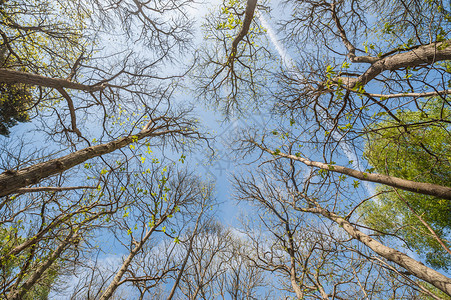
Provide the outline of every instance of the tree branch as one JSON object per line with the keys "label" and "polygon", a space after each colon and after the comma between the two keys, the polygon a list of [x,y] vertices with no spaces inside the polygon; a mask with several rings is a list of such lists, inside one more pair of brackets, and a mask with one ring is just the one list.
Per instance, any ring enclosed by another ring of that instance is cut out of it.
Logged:
{"label": "tree branch", "polygon": [[78,137],[81,137],[82,135],[80,131],[77,127],[76,123],[76,119],[75,108],[72,99],[68,93],[63,89],[65,88],[57,88],[57,89],[66,100],[67,102],[70,113],[71,118],[71,122],[72,130],[76,133]]}
{"label": "tree branch", "polygon": [[93,92],[103,90],[105,87],[105,85],[86,85],[74,82],[64,79],[51,78],[40,75],[24,72],[4,68],[0,68],[0,82],[9,83],[21,83],[31,85],[35,85],[44,87],[48,87],[58,89],[65,88],[85,91],[88,92]]}
{"label": "tree branch", "polygon": [[451,188],[444,186],[429,183],[417,182],[382,174],[362,172],[357,170],[337,165],[332,165],[320,162],[312,161],[302,157],[279,152],[277,153],[264,147],[252,140],[248,141],[255,145],[265,152],[297,161],[299,161],[308,166],[313,166],[322,169],[347,175],[361,180],[383,184],[397,188],[421,194],[429,195],[444,199],[451,200]]}
{"label": "tree branch", "polygon": [[[361,242],[378,254],[388,260],[391,261],[404,268],[410,273],[418,278],[427,282],[449,295],[451,295],[451,279],[413,259],[407,255],[395,249],[386,246],[357,229],[349,222],[335,214],[317,205],[315,208],[300,208],[295,206],[294,208],[300,211],[313,213],[322,215],[328,219],[336,223],[354,238]],[[315,201],[312,198],[311,201]]]}
{"label": "tree branch", "polygon": [[447,90],[438,91],[434,92],[414,93],[409,93],[389,94],[379,94],[365,93],[364,95],[372,97],[389,99],[392,98],[413,97],[417,98],[424,97],[430,97],[442,95],[446,95],[451,94],[451,88]]}
{"label": "tree branch", "polygon": [[[172,134],[177,134],[187,136],[197,133],[191,129],[181,126],[176,123],[174,124],[175,128],[170,129],[170,122],[176,122],[176,119],[167,120],[163,118],[163,122],[160,126],[152,127],[152,130],[143,131],[135,135],[131,135],[117,139],[108,143],[98,145],[85,148],[62,157],[54,159],[27,167],[20,170],[8,170],[0,174],[0,196],[5,196],[15,192],[19,189],[30,185],[35,184],[48,177],[65,171],[88,160],[102,155],[107,154],[131,144],[147,137],[154,137]],[[152,120],[155,122],[159,119]]]}
{"label": "tree branch", "polygon": [[436,62],[446,60],[451,60],[451,39],[443,42],[433,43],[421,46],[415,49],[410,51],[389,56],[379,60],[371,65],[363,74],[356,78],[346,77],[339,77],[335,78],[336,82],[342,81],[347,87],[352,89],[358,85],[360,86],[364,86],[381,73],[385,71],[393,71],[409,67],[418,67],[424,65],[430,65]]}
{"label": "tree branch", "polygon": [[78,238],[78,233],[70,233],[59,245],[47,259],[43,260],[43,263],[39,265],[39,267],[31,274],[26,282],[18,289],[11,291],[7,298],[12,299],[18,300],[22,299],[25,295],[37,282],[45,271],[50,268],[53,263],[57,260],[60,255],[67,247],[71,245],[72,242]]}
{"label": "tree branch", "polygon": [[231,50],[227,64],[228,63],[229,63],[235,59],[239,42],[243,40],[244,36],[245,37],[249,30],[254,14],[256,8],[257,0],[248,0],[247,3],[245,13],[245,17],[240,31],[233,41]]}
{"label": "tree branch", "polygon": [[334,2],[330,4],[331,7],[332,17],[337,27],[339,34],[340,38],[341,38],[343,43],[348,51],[348,55],[347,55],[351,62],[362,63],[374,63],[379,60],[380,60],[380,58],[368,56],[356,56],[355,53],[356,49],[355,47],[348,39],[345,31],[341,24],[341,23],[337,15],[336,8],[336,2]]}
{"label": "tree branch", "polygon": [[121,279],[124,274],[127,270],[136,254],[141,250],[144,245],[151,236],[158,226],[164,222],[167,218],[169,214],[166,214],[157,221],[155,225],[151,227],[141,241],[135,244],[135,247],[131,250],[129,254],[116,274],[112,281],[103,294],[100,298],[100,300],[105,300],[110,299],[113,294],[120,284],[121,283]]}
{"label": "tree branch", "polygon": [[48,186],[50,187],[38,187],[24,188],[20,188],[15,191],[18,193],[22,193],[41,192],[49,192],[53,191],[54,192],[71,190],[80,189],[95,189],[98,187],[92,186],[84,186],[64,187],[54,187]]}
{"label": "tree branch", "polygon": [[430,225],[419,215],[414,210],[406,199],[404,199],[394,187],[393,189],[398,197],[401,199],[408,208],[420,221],[429,231],[434,237],[439,244],[451,255],[451,250],[440,238]]}

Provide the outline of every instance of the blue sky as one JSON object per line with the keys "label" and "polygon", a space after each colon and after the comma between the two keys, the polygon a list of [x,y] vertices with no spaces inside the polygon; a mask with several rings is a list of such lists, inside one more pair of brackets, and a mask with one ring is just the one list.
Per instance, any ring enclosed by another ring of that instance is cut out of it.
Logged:
{"label": "blue sky", "polygon": [[[258,163],[253,163],[257,156],[249,156],[244,159],[232,152],[230,148],[232,140],[244,129],[251,127],[268,130],[272,130],[279,125],[268,112],[262,113],[250,113],[245,117],[232,117],[227,120],[209,104],[199,103],[195,97],[185,90],[181,90],[175,97],[177,102],[182,105],[188,101],[196,106],[194,113],[198,115],[202,125],[215,139],[212,143],[216,155],[212,157],[209,149],[202,145],[191,153],[187,153],[186,167],[194,169],[207,180],[215,180],[216,190],[216,197],[219,203],[217,216],[225,225],[239,227],[237,220],[241,213],[252,215],[253,211],[248,207],[242,204],[238,206],[231,198],[231,185],[229,180],[231,174],[245,172],[249,169],[258,170]],[[294,57],[281,41],[273,27],[278,19],[270,19],[266,13],[257,12],[257,17],[263,26],[267,27],[267,38],[271,42],[269,46],[274,54],[280,57],[280,67],[290,72],[296,72]],[[125,248],[114,243],[105,248],[106,253],[101,255],[101,264],[110,265],[119,264],[122,254],[126,253]],[[30,123],[24,123],[14,128],[14,136],[32,140],[37,148],[41,148],[43,144],[39,135],[32,131],[34,125]],[[211,7],[218,5],[219,1],[214,1],[198,4],[189,11],[197,18],[196,23],[200,24],[202,18]],[[357,158],[346,144],[341,144],[340,154],[348,159],[354,161],[353,165],[356,169],[361,169]],[[374,193],[374,184],[364,182],[359,191],[362,194],[370,195]],[[182,153],[168,153],[164,154],[176,162]],[[198,29],[196,36],[197,47],[202,47],[203,39]],[[90,128],[89,136],[95,137],[99,134],[96,129]],[[277,18],[285,13],[281,10],[275,12],[272,17]],[[106,235],[97,239],[101,243],[111,239]],[[156,152],[152,155],[157,156],[161,154]],[[46,145],[48,151],[53,150]]]}

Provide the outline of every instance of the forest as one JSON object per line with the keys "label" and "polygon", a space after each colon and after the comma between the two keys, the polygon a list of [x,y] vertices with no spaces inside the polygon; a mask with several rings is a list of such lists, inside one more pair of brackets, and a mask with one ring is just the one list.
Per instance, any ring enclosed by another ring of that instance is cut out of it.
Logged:
{"label": "forest", "polygon": [[0,0],[0,299],[424,299],[451,299],[451,1],[437,0],[53,0]]}

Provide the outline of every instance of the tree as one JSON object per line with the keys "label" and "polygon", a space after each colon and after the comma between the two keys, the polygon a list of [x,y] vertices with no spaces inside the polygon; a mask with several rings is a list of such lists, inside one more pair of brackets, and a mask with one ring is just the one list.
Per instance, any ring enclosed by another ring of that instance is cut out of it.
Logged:
{"label": "tree", "polygon": [[[368,147],[365,151],[365,156],[377,172],[416,181],[433,183],[448,186],[451,181],[450,162],[447,151],[447,147],[451,144],[449,124],[442,124],[428,125],[441,118],[450,119],[450,112],[441,99],[429,99],[421,112],[409,111],[401,111],[396,114],[397,118],[405,123],[412,124],[408,129],[396,126],[392,127],[390,121],[378,124],[369,135]],[[451,251],[447,239],[450,233],[451,207],[447,201],[435,199],[431,197],[401,190],[395,191],[388,189],[388,193],[384,193],[375,201],[366,203],[362,208],[367,224],[383,232],[396,232],[411,247],[424,257],[429,264],[437,268],[449,268]]]}
{"label": "tree", "polygon": [[[196,137],[200,137],[199,133],[188,127],[191,122],[183,120],[183,113],[182,116],[165,116],[150,120],[145,128],[138,133],[129,135],[107,143],[89,147],[83,149],[69,154],[65,156],[34,165],[20,170],[8,170],[0,175],[0,186],[2,189],[0,196],[5,196],[18,191],[25,192],[22,188],[32,184],[37,184],[42,180],[52,175],[60,173],[83,163],[89,159],[95,158],[102,155],[107,154],[149,137],[170,136],[177,138],[177,135],[188,137],[192,135]],[[176,128],[170,128],[172,124]],[[161,120],[163,124],[158,124]]]}
{"label": "tree", "polygon": [[[25,297],[34,287],[39,288],[46,279],[46,274],[57,266],[60,280],[64,282],[64,276],[87,272],[86,267],[91,265],[91,254],[96,255],[97,249],[94,245],[98,243],[99,234],[108,230],[129,253],[125,253],[123,262],[111,277],[107,276],[97,292],[89,282],[85,282],[86,286],[80,286],[79,294],[96,294],[100,297],[109,298],[122,285],[129,285],[129,291],[138,284],[161,280],[171,272],[177,271],[176,267],[157,265],[156,269],[161,271],[161,277],[141,275],[147,270],[147,264],[135,259],[148,256],[151,252],[143,252],[144,249],[149,250],[151,241],[158,244],[168,239],[174,247],[179,247],[178,235],[182,236],[195,218],[202,219],[204,208],[212,206],[210,187],[188,172],[176,169],[161,162],[155,162],[147,168],[137,168],[131,172],[125,171],[114,173],[104,179],[104,185],[94,190],[81,193],[77,202],[70,198],[75,196],[72,191],[66,192],[68,199],[54,193],[48,200],[44,200],[42,206],[37,208],[40,212],[33,224],[33,229],[29,229],[25,221],[20,222],[21,218],[29,217],[34,211],[29,204],[26,210],[22,210],[15,218],[19,224],[23,222],[24,226],[13,225],[17,232],[29,232],[20,241],[8,248],[3,248],[1,265],[18,264],[14,269],[9,268],[4,272],[9,272],[4,278],[2,293],[12,299]],[[91,268],[93,273],[98,274],[100,266]],[[20,265],[17,257],[25,257]],[[33,200],[29,202],[37,206]]]}
{"label": "tree", "polygon": [[179,298],[202,299],[215,297],[237,299],[270,299],[273,292],[266,289],[269,279],[264,273],[253,265],[244,255],[248,250],[246,246],[247,241],[242,239],[237,235],[214,219],[207,219],[199,225],[198,232],[190,242],[189,247],[186,251],[186,265],[184,271],[180,273],[179,291],[174,295]]}
{"label": "tree", "polygon": [[[260,269],[280,275],[282,283],[273,286],[295,295],[297,299],[326,299],[356,297],[391,297],[398,299],[405,297],[414,297],[419,292],[430,294],[427,290],[408,278],[399,274],[392,274],[392,265],[376,258],[366,249],[359,245],[359,237],[355,236],[356,240],[351,239],[332,223],[337,222],[347,232],[353,235],[354,231],[347,231],[347,221],[342,222],[333,218],[334,213],[322,207],[328,203],[324,196],[317,201],[308,196],[308,185],[314,183],[309,180],[302,185],[302,174],[293,163],[287,164],[281,161],[267,163],[258,176],[243,176],[234,178],[237,200],[251,203],[259,217],[246,221],[245,231],[251,243],[246,258]],[[314,217],[325,215],[325,219]]]}
{"label": "tree", "polygon": [[[27,111],[31,108],[32,98],[30,88],[23,84],[13,85],[15,84],[2,83],[0,86],[0,93],[1,97],[0,104],[0,134],[8,136],[9,132],[9,129],[19,122],[26,122],[29,118]],[[5,45],[0,46],[0,68],[7,68],[10,63],[8,60],[8,51]]]}
{"label": "tree", "polygon": [[[0,69],[0,82],[3,98],[7,98],[4,107],[14,111],[1,111],[6,130],[18,121],[31,118],[40,139],[35,145],[46,150],[34,149],[25,143],[12,150],[20,138],[13,135],[4,141],[6,151],[2,153],[3,167],[0,202],[0,225],[13,230],[20,239],[10,247],[1,247],[1,265],[12,265],[2,278],[2,295],[9,299],[22,299],[41,288],[57,290],[61,278],[78,274],[91,262],[90,254],[95,252],[95,238],[105,231],[113,219],[119,220],[126,208],[138,205],[137,192],[130,178],[135,175],[151,174],[148,180],[154,188],[161,170],[148,168],[140,171],[141,164],[158,164],[162,157],[149,157],[156,149],[183,151],[193,142],[203,138],[196,126],[188,105],[178,109],[171,102],[177,76],[164,71],[165,67],[190,44],[189,19],[184,10],[188,2],[178,3],[173,2],[163,3],[99,1],[41,1],[34,3],[11,0],[0,4],[0,31],[3,64]],[[183,178],[175,176],[168,185],[173,184],[175,197],[167,211],[154,211],[157,223],[150,232],[152,233],[178,209],[176,204],[183,208],[195,204],[182,197],[197,197],[204,190],[192,180],[193,187],[183,186]],[[129,271],[131,263],[148,239],[143,237],[142,245],[133,250],[128,262],[109,285],[105,298],[109,298],[121,282],[124,271]],[[116,47],[103,48],[106,39],[112,36],[116,39]],[[118,221],[113,227],[120,232],[123,224]],[[116,27],[117,18],[121,18],[123,27]],[[135,28],[140,28],[141,37],[137,38]],[[55,276],[59,277],[54,281],[47,280]],[[141,216],[133,216],[137,222]],[[144,232],[147,225],[142,223]]]}
{"label": "tree", "polygon": [[[8,281],[12,279],[16,268],[18,268],[25,263],[30,263],[30,258],[35,250],[35,246],[28,251],[7,261],[8,262],[3,261],[1,273],[3,279],[1,288],[3,297],[6,297],[5,288],[8,283]],[[47,299],[49,293],[52,285],[57,277],[58,269],[56,266],[42,275],[38,283],[25,295],[24,299]],[[1,257],[3,257],[10,249],[24,242],[24,238],[18,237],[15,229],[1,228],[0,231],[0,237],[3,244]]]}
{"label": "tree", "polygon": [[[278,33],[287,51],[280,47],[265,18],[271,11],[267,3],[251,0],[244,3],[226,0],[204,20],[206,39],[197,52],[191,47],[192,23],[187,8],[191,1],[90,0],[29,2],[13,0],[0,2],[0,28],[2,59],[0,70],[0,89],[8,110],[2,114],[5,137],[1,137],[0,227],[11,242],[0,246],[0,291],[5,298],[21,299],[50,291],[64,293],[62,286],[65,279],[81,278],[74,289],[67,292],[75,298],[215,298],[271,298],[275,291],[299,298],[442,298],[451,294],[451,279],[436,269],[447,269],[448,210],[451,193],[449,182],[450,66],[451,48],[449,4],[441,0],[377,1],[342,0],[284,1]],[[212,185],[180,167],[197,142],[208,142],[185,102],[175,106],[174,99],[181,94],[182,81],[189,75],[194,79],[196,96],[230,116],[251,114],[256,110],[271,112],[272,119],[261,128],[247,128],[232,145],[250,167],[248,172],[233,177],[235,200],[255,206],[238,230],[225,227],[210,214]],[[424,252],[427,266],[404,251],[406,245]],[[402,225],[421,225],[415,236],[391,223],[401,218]],[[392,203],[396,209],[390,216],[373,214],[369,208],[378,205],[380,214]],[[32,134],[15,130],[14,124],[28,119]],[[113,241],[118,253],[110,268],[105,261]],[[374,194],[368,182],[382,184]],[[397,160],[394,152],[405,155],[405,160]]]}
{"label": "tree", "polygon": [[[8,64],[0,69],[0,82],[6,84],[34,86],[32,105],[28,105],[28,114],[38,116],[54,141],[59,141],[61,137],[72,145],[83,139],[88,142],[92,140],[89,126],[84,129],[78,119],[96,122],[107,132],[111,130],[110,126],[124,110],[136,113],[133,119],[137,126],[145,126],[140,117],[152,114],[160,103],[167,101],[167,93],[171,93],[171,79],[177,77],[172,74],[159,74],[165,64],[169,62],[190,43],[189,18],[183,13],[187,2],[181,5],[174,3],[157,3],[154,7],[144,2],[122,3],[116,6],[114,1],[61,1],[57,4],[50,1],[41,1],[35,5],[19,1],[9,1],[2,5],[2,17],[1,26],[3,42],[2,50],[6,48]],[[115,51],[100,50],[108,36],[106,32],[112,28],[116,41]],[[162,19],[174,12],[179,16],[168,22],[161,22]],[[140,54],[140,47],[153,49],[146,56]],[[115,18],[121,18],[123,26],[115,28]],[[138,39],[134,30],[138,24],[141,31]],[[122,43],[134,44],[134,48],[118,46]]]}
{"label": "tree", "polygon": [[[338,225],[354,240],[365,245],[390,266],[391,270],[399,275],[406,270],[409,275],[428,282],[449,295],[450,279],[396,249],[400,245],[393,241],[379,240],[377,228],[368,235],[358,228],[364,226],[354,212],[367,199],[381,194],[372,195],[359,187],[361,181],[374,182],[432,199],[446,208],[451,197],[451,189],[446,178],[436,181],[386,170],[386,166],[375,168],[370,165],[363,166],[364,144],[370,150],[375,140],[370,137],[378,132],[393,130],[414,132],[419,125],[417,119],[405,119],[396,112],[417,109],[417,114],[429,115],[430,97],[440,98],[441,112],[422,125],[423,131],[433,131],[435,127],[443,129],[442,134],[449,135],[449,62],[451,56],[449,30],[450,15],[448,5],[439,1],[327,1],[285,1],[285,7],[290,13],[279,28],[292,53],[300,53],[293,59],[283,56],[281,60],[291,60],[292,67],[283,65],[280,72],[265,70],[279,81],[260,99],[269,102],[277,116],[271,128],[247,131],[241,136],[235,148],[241,154],[261,153],[262,164],[274,160],[288,160],[291,164],[300,163],[306,167],[304,188],[293,194],[293,200],[287,201],[295,210],[320,217]],[[246,36],[247,42],[238,43],[238,54],[258,39],[249,31]],[[229,90],[238,90],[240,83],[231,76],[221,82],[228,85]],[[246,194],[259,200],[258,183],[254,183]],[[247,80],[252,83],[252,64],[272,63],[255,61],[245,63],[249,70]],[[234,43],[222,37],[220,43],[233,50]],[[235,98],[217,98],[227,107]],[[442,154],[449,156],[448,141],[444,141]],[[415,148],[415,141],[406,141],[406,148]],[[410,174],[418,174],[415,166],[409,166]],[[386,149],[373,152],[384,155]],[[262,27],[263,23],[254,20],[257,26]],[[216,86],[215,91],[220,95],[221,88]],[[214,79],[217,73],[212,72],[210,77]],[[225,64],[211,64],[219,68]],[[388,170],[397,169],[393,164]],[[405,205],[404,214],[410,209]],[[447,218],[445,209],[442,219]],[[434,148],[426,144],[423,148]]]}
{"label": "tree", "polygon": [[271,54],[265,47],[267,40],[265,36],[265,29],[256,24],[256,9],[258,5],[257,0],[248,0],[245,6],[243,2],[231,0],[222,2],[218,10],[211,13],[206,19],[204,25],[204,36],[209,43],[201,48],[199,61],[192,74],[196,85],[194,89],[198,97],[214,104],[228,116],[237,112],[246,113],[244,107],[248,106],[253,109],[258,107],[258,99],[266,92],[270,81],[265,77],[268,73],[267,69],[273,66],[267,61]]}
{"label": "tree", "polygon": [[[121,224],[115,227],[120,231],[114,235],[122,242],[126,239],[123,235],[125,228],[130,237],[129,254],[124,259],[122,264],[110,283],[99,299],[109,299],[120,285],[128,281],[146,281],[150,279],[145,277],[141,279],[129,268],[136,255],[141,252],[145,244],[149,242],[152,235],[159,231],[173,238],[176,244],[178,240],[177,233],[172,227],[174,223],[169,220],[178,214],[182,214],[197,210],[199,211],[197,220],[195,226],[196,227],[207,206],[212,205],[211,200],[211,191],[208,186],[202,185],[199,179],[191,178],[192,174],[180,173],[172,175],[172,171],[166,167],[159,172],[148,172],[155,176],[152,181],[142,178],[143,181],[129,186],[133,189],[130,194],[134,199],[133,206],[127,207],[123,216],[128,216],[129,213],[138,215],[130,223],[126,218],[116,220]],[[138,198],[133,194],[136,185],[142,192],[143,196]],[[132,273],[126,278],[122,279],[127,272]],[[140,225],[136,224],[132,227],[136,220],[140,220]],[[189,220],[187,216],[184,221],[186,222]]]}
{"label": "tree", "polygon": [[0,109],[1,119],[0,134],[8,136],[9,132],[9,128],[10,128],[17,124],[17,122],[25,122],[29,120],[27,113],[28,105],[31,97],[25,88],[17,85],[9,85],[3,84],[0,88],[0,92],[2,96]]}

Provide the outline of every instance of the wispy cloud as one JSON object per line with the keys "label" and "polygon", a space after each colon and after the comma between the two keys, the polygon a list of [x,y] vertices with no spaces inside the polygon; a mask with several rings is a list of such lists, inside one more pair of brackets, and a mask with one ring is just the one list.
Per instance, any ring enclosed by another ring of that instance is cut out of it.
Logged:
{"label": "wispy cloud", "polygon": [[266,19],[263,14],[258,11],[257,10],[256,15],[264,28],[266,29],[266,32],[270,40],[276,49],[278,53],[282,60],[284,66],[290,70],[295,66],[295,65],[294,61],[278,38],[272,27]]}

